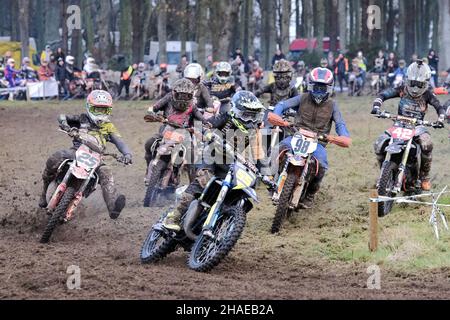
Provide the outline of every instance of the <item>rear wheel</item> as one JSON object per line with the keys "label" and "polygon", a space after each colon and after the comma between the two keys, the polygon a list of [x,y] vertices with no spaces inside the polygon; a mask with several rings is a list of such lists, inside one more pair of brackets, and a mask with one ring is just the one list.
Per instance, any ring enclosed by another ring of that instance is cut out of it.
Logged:
{"label": "rear wheel", "polygon": [[291,211],[290,206],[296,181],[297,181],[297,175],[293,172],[289,172],[282,190],[279,200],[274,218],[272,224],[271,233],[278,233],[284,220],[289,216]]}
{"label": "rear wheel", "polygon": [[52,234],[58,223],[62,221],[70,204],[74,198],[76,192],[73,187],[68,187],[51,217],[50,217],[46,227],[42,236],[40,240],[41,243],[48,243]]}
{"label": "rear wheel", "polygon": [[209,271],[219,264],[222,259],[230,252],[240,237],[245,226],[246,218],[246,212],[239,206],[232,206],[225,210],[217,223],[213,231],[214,238],[212,238],[201,233],[197,238],[193,246],[188,260],[188,264],[190,268],[196,271],[203,272]]}
{"label": "rear wheel", "polygon": [[[397,164],[393,162],[388,162],[383,165],[380,179],[378,187],[378,195],[380,196],[391,197],[395,195],[392,191],[395,184],[397,169]],[[378,202],[378,217],[382,217],[388,214],[392,209],[394,201],[388,201],[384,202]]]}

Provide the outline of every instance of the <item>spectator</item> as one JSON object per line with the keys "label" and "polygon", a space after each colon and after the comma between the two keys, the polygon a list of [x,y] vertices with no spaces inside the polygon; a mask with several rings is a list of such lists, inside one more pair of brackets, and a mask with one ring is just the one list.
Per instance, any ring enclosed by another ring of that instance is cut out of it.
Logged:
{"label": "spectator", "polygon": [[11,51],[7,51],[4,56],[4,60],[3,58],[4,63],[8,63],[7,62],[11,57],[12,59],[12,53]]}
{"label": "spectator", "polygon": [[255,60],[253,57],[254,56],[249,55],[246,62],[244,64],[244,73],[246,74],[250,74],[252,70],[253,64]]}
{"label": "spectator", "polygon": [[50,67],[48,62],[44,61],[41,61],[41,65],[38,71],[39,79],[41,81],[45,81],[50,80],[53,76],[54,74]]}
{"label": "spectator", "polygon": [[236,48],[235,52],[233,53],[232,57],[233,61],[234,59],[235,61],[238,56],[243,64],[245,61],[244,55],[242,53],[241,48]]}
{"label": "spectator", "polygon": [[182,55],[181,60],[176,69],[176,72],[179,73],[181,79],[183,76],[184,70],[185,68],[189,63],[187,56],[188,55],[184,55],[186,54]]}
{"label": "spectator", "polygon": [[24,57],[22,61],[21,71],[21,75],[23,79],[28,81],[29,82],[34,82],[38,80],[36,71],[30,66],[31,61],[30,60],[28,57]]}
{"label": "spectator", "polygon": [[232,75],[234,76],[236,84],[241,87],[244,88],[242,81],[243,79],[240,77],[245,73],[244,70],[244,66],[241,59],[239,55],[237,55],[235,60],[231,62],[232,70]]}
{"label": "spectator", "polygon": [[333,71],[335,66],[334,67],[335,60],[334,53],[331,51],[329,51],[326,59],[327,61],[328,66],[326,67]]}
{"label": "spectator", "polygon": [[349,63],[347,58],[341,53],[340,53],[338,57],[335,61],[335,70],[334,72],[339,83],[340,88],[340,92],[343,92],[343,82],[345,81],[346,85],[348,85],[347,76],[349,69]]}
{"label": "spectator", "polygon": [[394,73],[397,68],[398,68],[398,62],[394,52],[390,52],[387,61],[387,67],[386,69],[387,73]]}
{"label": "spectator", "polygon": [[387,65],[387,61],[384,54],[383,50],[379,50],[377,58],[374,61],[374,67],[372,71],[372,72],[377,73],[384,73],[386,70]]}
{"label": "spectator", "polygon": [[64,92],[64,101],[65,99],[66,101],[69,96],[69,94],[67,86],[68,78],[67,73],[66,66],[62,57],[59,57],[55,75],[55,78],[58,83],[59,89],[59,93]]}
{"label": "spectator", "polygon": [[278,61],[286,58],[285,57],[285,56],[280,49],[277,49],[272,59],[272,66]]}
{"label": "spectator", "polygon": [[437,76],[437,71],[434,67],[430,65],[429,60],[427,57],[424,57],[422,60],[424,64],[427,64],[430,68],[431,72],[431,76],[430,83],[431,88],[436,88],[437,86],[437,82],[435,80],[435,76]]}
{"label": "spectator", "polygon": [[59,66],[59,58],[62,58],[64,63],[65,59],[66,56],[61,47],[59,47],[56,52],[55,55],[55,59],[58,63]]}
{"label": "spectator", "polygon": [[40,56],[41,64],[43,60],[44,61],[48,63],[50,62],[52,51],[50,45],[46,45],[45,49],[41,54],[41,58]]}
{"label": "spectator", "polygon": [[438,77],[439,57],[438,57],[433,49],[430,49],[428,56],[429,64],[430,67],[435,68],[433,69],[437,72],[433,75],[435,85],[438,85]]}
{"label": "spectator", "polygon": [[9,87],[14,88],[12,87],[20,86],[22,83],[22,79],[18,76],[20,72],[20,70],[15,69],[15,61],[12,57],[7,60],[7,64],[5,70],[5,77],[8,82],[9,86]]}
{"label": "spectator", "polygon": [[121,71],[120,83],[119,87],[118,96],[120,97],[123,88],[125,87],[126,95],[126,99],[128,99],[129,95],[131,80],[132,77],[138,67],[138,64],[134,64]]}
{"label": "spectator", "polygon": [[205,73],[209,73],[212,69],[213,71],[213,59],[212,55],[208,55],[207,58],[207,60],[205,66]]}
{"label": "spectator", "polygon": [[54,54],[52,53],[50,56],[49,68],[51,69],[54,74],[56,71],[57,65],[57,61]]}

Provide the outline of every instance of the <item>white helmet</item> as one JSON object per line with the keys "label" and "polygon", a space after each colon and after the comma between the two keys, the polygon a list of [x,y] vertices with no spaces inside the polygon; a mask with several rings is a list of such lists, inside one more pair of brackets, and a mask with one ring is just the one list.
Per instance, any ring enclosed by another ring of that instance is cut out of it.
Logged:
{"label": "white helmet", "polygon": [[7,61],[7,64],[10,65],[15,64],[15,60],[13,58],[9,58]]}
{"label": "white helmet", "polygon": [[200,81],[201,79],[204,75],[203,69],[201,65],[197,63],[191,63],[185,67],[184,74],[183,74],[185,78],[191,79],[194,80],[194,79]]}
{"label": "white helmet", "polygon": [[142,62],[138,64],[138,70],[141,71],[145,71],[146,67],[145,63]]}
{"label": "white helmet", "polygon": [[406,89],[409,94],[414,98],[420,97],[422,95],[428,90],[431,76],[431,71],[430,67],[426,64],[424,64],[422,60],[418,60],[411,64],[408,68],[406,75]]}
{"label": "white helmet", "polygon": [[75,62],[75,58],[73,56],[67,55],[69,56],[66,56],[65,62],[69,65],[73,65]]}
{"label": "white helmet", "polygon": [[95,59],[93,57],[89,57],[88,59],[87,57],[86,63],[89,64],[95,64]]}

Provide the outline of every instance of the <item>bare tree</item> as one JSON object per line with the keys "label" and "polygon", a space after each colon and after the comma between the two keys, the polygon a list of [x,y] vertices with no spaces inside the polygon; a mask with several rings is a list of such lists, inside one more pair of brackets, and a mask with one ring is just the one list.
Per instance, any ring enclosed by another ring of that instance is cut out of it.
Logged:
{"label": "bare tree", "polygon": [[120,41],[119,48],[120,52],[124,55],[127,61],[132,61],[132,50],[131,45],[132,41],[132,37],[130,37],[132,30],[131,19],[131,0],[120,0]]}
{"label": "bare tree", "polygon": [[98,47],[96,47],[95,57],[99,64],[107,63],[110,57],[111,49],[110,26],[110,22],[112,10],[112,6],[110,0],[99,1],[98,13],[97,16],[97,21]]}
{"label": "bare tree", "polygon": [[167,41],[167,4],[166,0],[160,0],[158,6],[158,30],[159,52],[159,62],[162,63],[167,63],[167,47],[166,49]]}
{"label": "bare tree", "polygon": [[325,5],[324,0],[317,0],[316,2],[317,10],[316,8],[317,14],[317,51],[320,55],[323,54],[323,41],[324,35],[325,15]]}
{"label": "bare tree", "polygon": [[340,46],[341,51],[344,52],[346,51],[347,43],[347,31],[348,33],[347,26],[347,14],[346,10],[347,6],[347,1],[345,0],[338,0],[338,5],[339,25]]}
{"label": "bare tree", "polygon": [[19,24],[20,32],[21,48],[21,52],[22,58],[30,56],[29,55],[29,11],[30,1],[28,0],[19,0]]}
{"label": "bare tree", "polygon": [[289,52],[290,40],[290,30],[291,8],[291,0],[282,0],[282,4],[281,9],[282,9],[281,22],[281,49],[283,53],[285,53]]}
{"label": "bare tree", "polygon": [[198,58],[199,63],[204,63],[206,60],[206,53],[205,49],[207,40],[207,29],[206,24],[207,16],[207,12],[209,5],[209,0],[197,0],[196,16],[197,28],[196,33],[196,37],[198,45],[197,60]]}
{"label": "bare tree", "polygon": [[441,45],[439,49],[440,51],[440,62],[441,68],[446,69],[450,67],[450,50],[449,46],[450,42],[450,33],[447,31],[450,30],[450,0],[439,0],[439,20],[440,24],[439,29],[439,37]]}

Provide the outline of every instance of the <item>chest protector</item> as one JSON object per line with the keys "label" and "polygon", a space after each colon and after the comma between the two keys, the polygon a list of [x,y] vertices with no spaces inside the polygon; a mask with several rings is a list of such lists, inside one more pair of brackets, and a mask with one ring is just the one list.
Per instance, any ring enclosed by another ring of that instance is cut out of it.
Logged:
{"label": "chest protector", "polygon": [[301,96],[299,111],[296,116],[295,121],[295,125],[308,130],[322,134],[329,134],[331,130],[332,125],[332,121],[333,107],[334,104],[332,100],[328,100],[322,104],[318,105],[312,100],[309,93],[306,93]]}
{"label": "chest protector", "polygon": [[428,104],[426,100],[425,95],[423,95],[417,98],[414,98],[407,94],[407,90],[405,89],[402,95],[399,103],[398,114],[404,116],[411,117],[422,120],[424,119],[426,112],[428,108]]}
{"label": "chest protector", "polygon": [[275,105],[284,100],[291,98],[291,93],[292,89],[293,88],[289,87],[285,89],[279,89],[274,83],[271,89],[271,96],[270,103],[271,105]]}
{"label": "chest protector", "polygon": [[175,110],[176,109],[172,108],[173,109],[169,116],[168,115],[168,120],[181,126],[189,126],[190,124],[191,116],[193,112],[193,105],[189,106],[187,110],[183,112]]}

